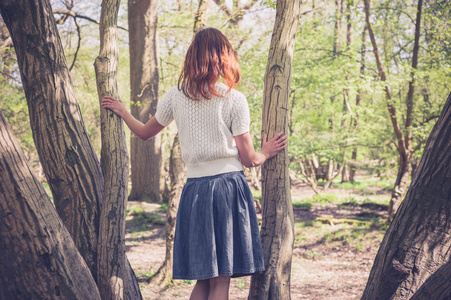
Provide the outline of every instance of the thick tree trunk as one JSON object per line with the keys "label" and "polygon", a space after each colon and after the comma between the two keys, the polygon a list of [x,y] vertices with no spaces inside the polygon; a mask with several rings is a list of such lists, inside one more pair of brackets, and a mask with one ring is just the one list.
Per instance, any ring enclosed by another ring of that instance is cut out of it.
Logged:
{"label": "thick tree trunk", "polygon": [[53,195],[53,200],[58,213],[93,275],[96,276],[98,226],[100,214],[99,204],[103,196],[104,186],[100,165],[86,132],[71,81],[62,46],[55,23],[50,4],[47,0],[39,1],[28,1],[22,0],[10,1],[0,1],[0,11],[13,39],[23,85],[29,109],[30,120],[34,141],[48,182]]}
{"label": "thick tree trunk", "polygon": [[450,260],[451,256],[451,200],[451,168],[448,168],[451,164],[451,93],[439,119],[431,133],[425,147],[424,153],[406,196],[392,222],[383,240],[372,269],[362,299],[409,299],[420,287],[430,275]]}
{"label": "thick tree trunk", "polygon": [[[159,58],[158,51],[157,18],[158,0],[129,0],[128,6],[129,39],[130,61],[131,114],[137,119],[145,123],[155,114],[158,101],[159,79]],[[155,202],[160,202],[160,179],[162,159],[161,148],[161,135],[158,135],[148,141],[145,142],[132,134],[130,143],[131,149],[131,191],[129,197],[130,200],[137,200]]]}
{"label": "thick tree trunk", "polygon": [[166,252],[165,259],[162,265],[156,273],[150,280],[162,286],[165,286],[172,282],[172,271],[173,261],[172,257],[173,253],[173,246],[175,231],[177,212],[181,195],[186,179],[185,165],[182,159],[178,135],[178,133],[174,139],[171,151],[169,166],[169,172],[171,185],[171,189],[168,202],[168,206],[166,216]]}
{"label": "thick tree trunk", "polygon": [[[294,238],[294,221],[290,190],[289,163],[288,150],[286,149],[262,166],[262,222],[261,235],[266,273],[252,276],[249,299],[290,299],[291,264]],[[270,48],[265,78],[264,100],[262,133],[267,133],[270,138],[280,131],[288,132],[288,113],[292,60],[300,10],[300,0],[278,0],[276,8],[276,18]]]}
{"label": "thick tree trunk", "polygon": [[81,256],[41,184],[32,172],[25,156],[10,130],[2,113],[0,112],[0,251],[0,300],[19,299],[101,299],[96,284],[87,265]]}
{"label": "thick tree trunk", "polygon": [[[125,244],[125,215],[128,175],[128,159],[122,119],[112,112],[102,108],[101,113],[101,128],[102,146],[101,150],[102,168],[105,179],[105,194],[103,198],[99,231],[98,256],[98,273],[97,282],[102,299],[123,299],[127,271],[126,267]],[[117,18],[120,0],[103,0],[100,21],[100,52],[94,63],[96,74],[98,95],[100,102],[106,95],[118,98],[117,81],[118,48],[117,25]]]}
{"label": "thick tree trunk", "polygon": [[451,299],[451,281],[449,280],[451,277],[451,261],[449,261],[441,267],[429,277],[410,299],[411,300],[427,300],[431,299],[436,300],[446,300]]}

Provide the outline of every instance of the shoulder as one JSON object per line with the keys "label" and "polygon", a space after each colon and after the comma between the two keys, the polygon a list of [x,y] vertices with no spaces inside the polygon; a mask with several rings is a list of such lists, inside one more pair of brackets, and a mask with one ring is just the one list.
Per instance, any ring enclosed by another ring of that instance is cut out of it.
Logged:
{"label": "shoulder", "polygon": [[235,102],[242,103],[247,103],[247,100],[244,94],[239,91],[235,89],[231,89],[226,85],[222,83],[218,83],[216,86],[217,91],[221,93],[226,99],[231,100],[235,103]]}
{"label": "shoulder", "polygon": [[178,88],[176,87],[172,87],[174,88],[169,89],[160,100],[158,103],[161,105],[165,104],[166,105],[170,105],[170,103],[175,103],[179,102],[177,101],[182,95],[183,97],[183,92],[178,90]]}
{"label": "shoulder", "polygon": [[165,96],[172,97],[177,96],[183,94],[183,92],[179,90],[177,86],[176,86],[172,88],[166,92]]}

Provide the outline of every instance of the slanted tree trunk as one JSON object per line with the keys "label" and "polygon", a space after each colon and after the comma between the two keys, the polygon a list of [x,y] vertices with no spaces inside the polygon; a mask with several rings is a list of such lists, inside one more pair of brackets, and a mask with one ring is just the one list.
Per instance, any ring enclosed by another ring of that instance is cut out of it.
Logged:
{"label": "slanted tree trunk", "polygon": [[[97,244],[100,216],[100,205],[104,191],[104,178],[97,158],[86,132],[78,104],[75,97],[63,50],[49,2],[45,0],[38,2],[18,0],[18,1],[0,1],[0,11],[13,39],[23,85],[28,104],[33,137],[45,174],[53,195],[54,205],[95,279],[97,275]],[[127,288],[126,299],[142,299],[136,278],[129,264],[127,264]]]}
{"label": "slanted tree trunk", "polygon": [[13,39],[22,81],[29,109],[30,123],[37,151],[53,196],[54,205],[65,226],[94,276],[96,276],[98,227],[100,216],[100,204],[104,189],[103,178],[99,162],[86,132],[67,66],[62,46],[49,1],[4,0],[0,2],[0,11]]}
{"label": "slanted tree trunk", "polygon": [[[130,61],[131,114],[136,118],[145,124],[155,114],[158,101],[159,79],[159,65],[157,23],[157,18],[158,0],[128,0],[128,9],[129,39]],[[130,200],[138,200],[154,202],[160,202],[160,180],[162,160],[161,147],[161,134],[147,141],[143,141],[132,134],[130,143],[131,149],[131,191],[129,197]]]}
{"label": "slanted tree trunk", "polygon": [[[290,299],[290,286],[292,254],[294,241],[294,221],[290,190],[289,163],[288,150],[286,149],[262,165],[262,225],[261,232],[264,260],[266,269],[265,274],[252,275],[249,299]],[[262,133],[267,133],[269,138],[282,131],[288,133],[288,112],[291,76],[292,59],[300,11],[300,0],[278,0],[276,8],[276,16],[270,48],[265,78]]]}
{"label": "slanted tree trunk", "polygon": [[[388,214],[389,214],[389,221],[393,218],[402,200],[406,190],[411,169],[411,159],[414,151],[412,148],[412,124],[413,114],[414,75],[413,71],[417,68],[420,32],[422,5],[422,0],[419,0],[418,4],[416,22],[412,64],[412,78],[409,84],[409,89],[406,104],[407,110],[405,127],[406,133],[403,133],[398,121],[395,107],[392,100],[389,86],[385,84],[385,90],[386,102],[389,114],[397,141],[397,149],[399,154],[398,169],[397,177],[391,197]],[[370,0],[364,0],[366,23],[370,37],[381,81],[386,82],[386,76],[375,38],[370,19]]]}
{"label": "slanted tree trunk", "polygon": [[171,185],[166,216],[166,223],[165,227],[166,231],[166,251],[165,260],[156,273],[150,280],[162,286],[165,286],[172,282],[173,250],[173,246],[175,231],[177,212],[181,195],[186,179],[185,165],[182,159],[178,133],[174,139],[173,146],[172,144],[169,166],[169,172]]}
{"label": "slanted tree trunk", "polygon": [[448,279],[451,278],[451,261],[449,261],[441,267],[429,277],[410,299],[411,300],[425,300],[429,299],[440,300],[446,300],[451,299],[451,281]]}
{"label": "slanted tree trunk", "polygon": [[10,130],[2,113],[0,112],[0,254],[0,299],[101,299],[96,284],[87,265],[79,253],[68,232],[55,210],[42,185],[32,172],[25,156]]}
{"label": "slanted tree trunk", "polygon": [[383,240],[373,265],[362,299],[410,299],[430,275],[450,260],[451,256],[451,200],[451,183],[449,179],[451,175],[451,116],[451,94],[450,94],[439,119],[431,133],[425,147],[423,155],[406,196],[392,222]]}
{"label": "slanted tree trunk", "polygon": [[[100,293],[103,299],[124,299],[124,284],[126,280],[125,233],[125,215],[128,175],[128,158],[125,140],[125,136],[122,119],[112,112],[102,108],[101,113],[101,129],[102,145],[101,152],[103,173],[105,177],[105,194],[103,198],[99,231],[98,256],[98,274],[97,281]],[[118,51],[119,53],[117,30],[117,18],[120,0],[102,0],[100,23],[100,52],[94,63],[96,74],[98,95],[100,102],[106,95],[118,98],[117,79]]]}

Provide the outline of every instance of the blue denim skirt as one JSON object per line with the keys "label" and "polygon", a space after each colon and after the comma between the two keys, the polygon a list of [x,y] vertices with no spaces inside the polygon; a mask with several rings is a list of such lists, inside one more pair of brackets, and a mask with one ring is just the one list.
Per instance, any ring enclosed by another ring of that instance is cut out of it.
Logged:
{"label": "blue denim skirt", "polygon": [[173,257],[173,279],[201,280],[216,277],[220,275],[236,277],[245,276],[264,271],[263,255],[253,197],[250,190],[243,172],[239,171],[198,178],[188,178],[182,193],[177,216]]}

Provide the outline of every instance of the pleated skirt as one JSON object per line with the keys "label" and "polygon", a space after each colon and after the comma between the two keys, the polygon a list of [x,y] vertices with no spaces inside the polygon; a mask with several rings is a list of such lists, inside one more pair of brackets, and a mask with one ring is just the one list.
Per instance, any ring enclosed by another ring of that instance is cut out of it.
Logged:
{"label": "pleated skirt", "polygon": [[255,208],[254,200],[243,172],[239,171],[198,178],[189,178],[184,187],[181,197],[177,216],[173,256],[173,279],[199,280],[211,278],[221,275],[236,277],[245,276],[264,272],[264,266],[262,249]]}

